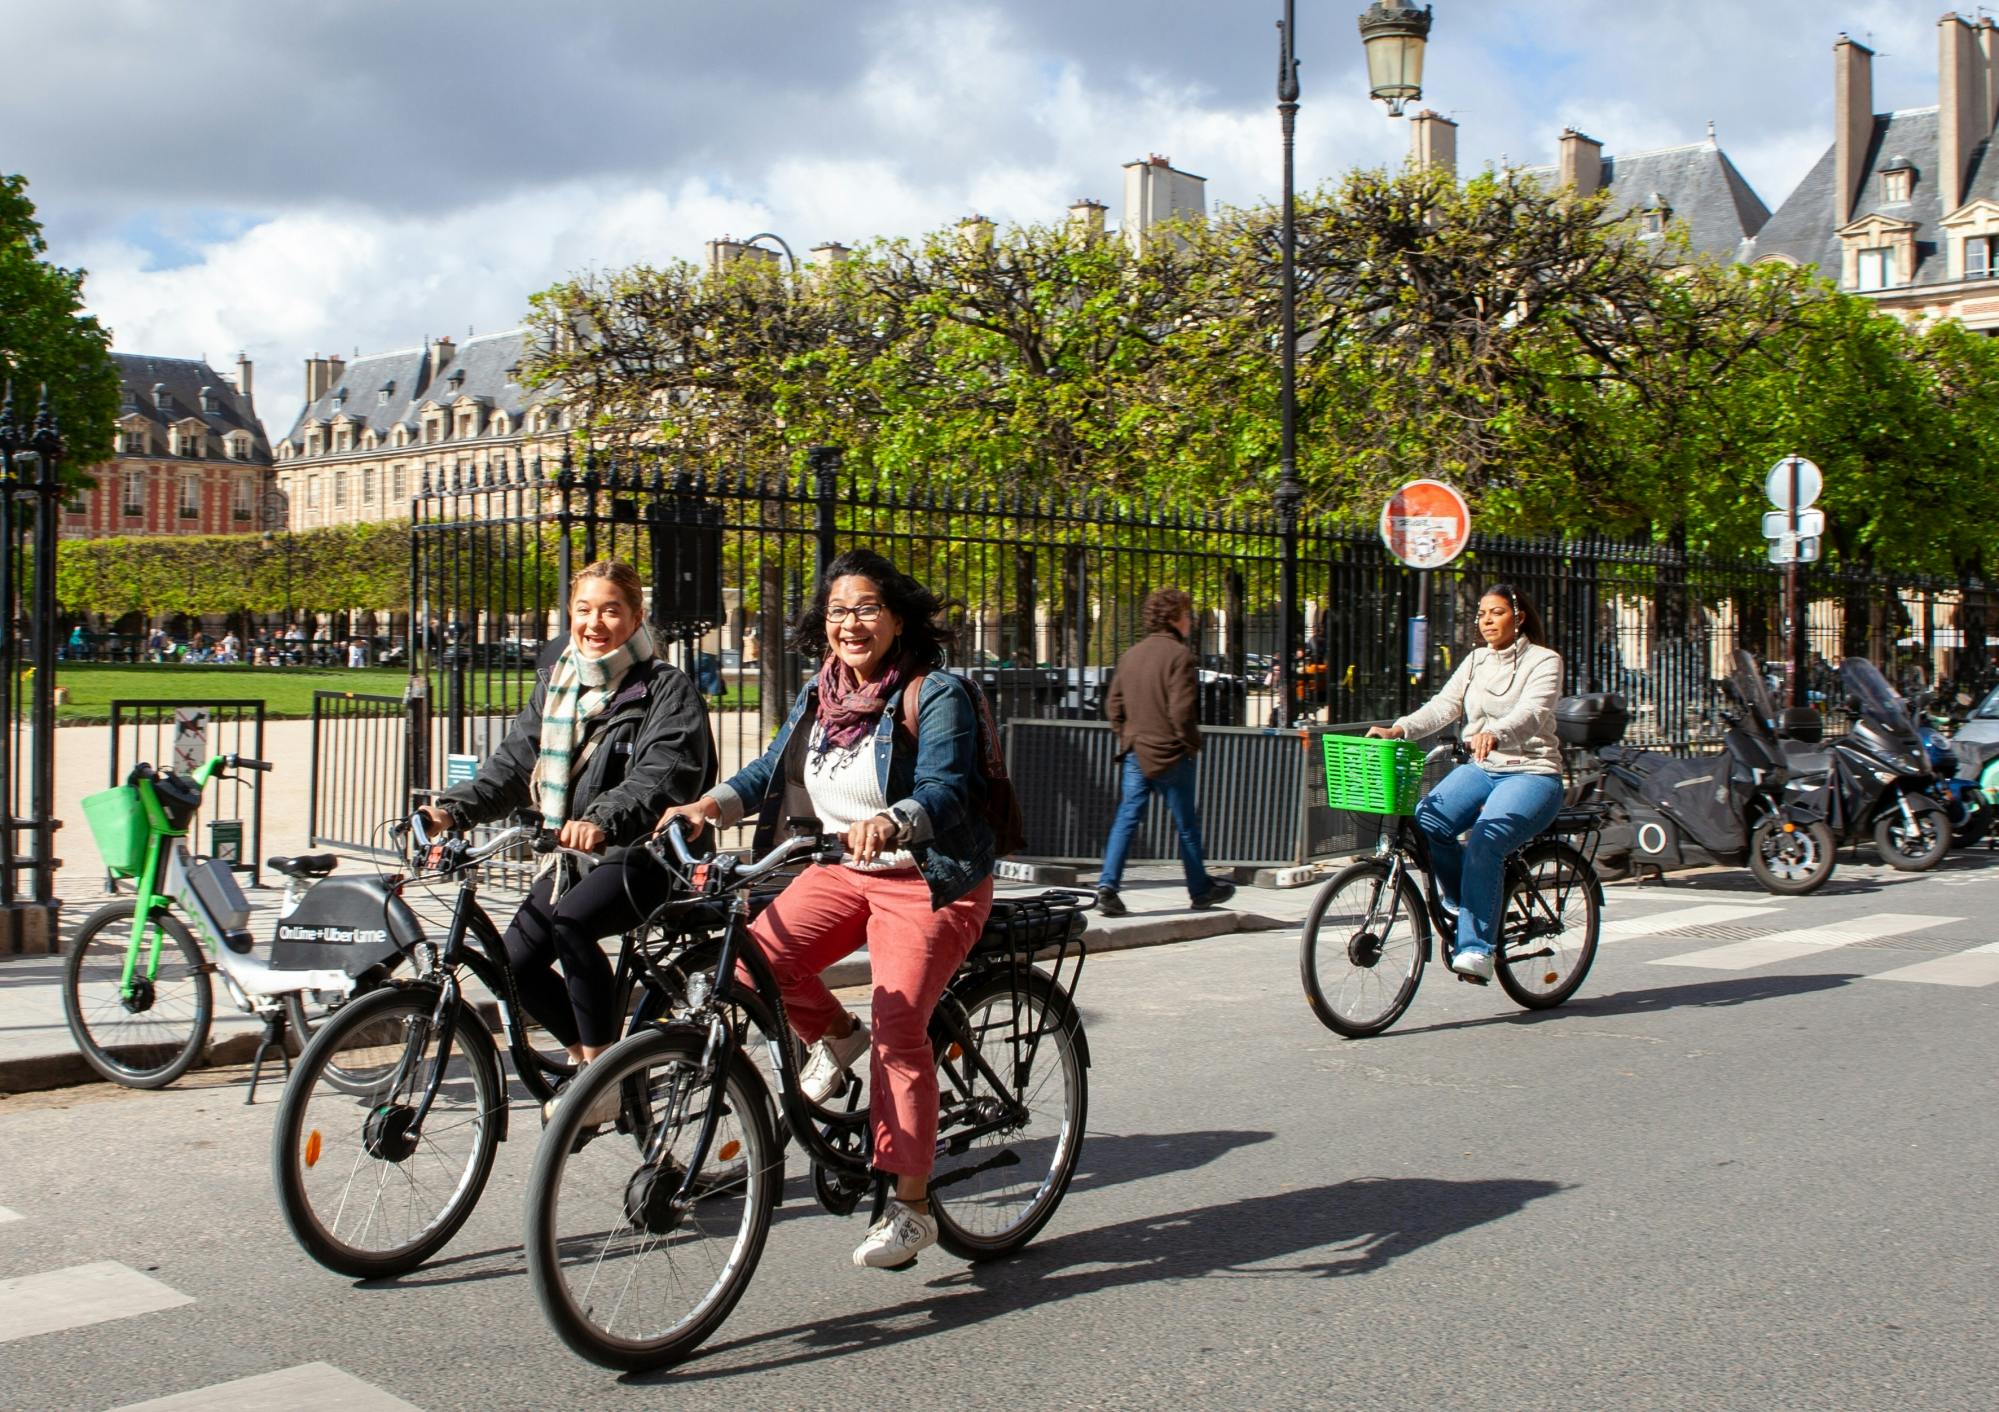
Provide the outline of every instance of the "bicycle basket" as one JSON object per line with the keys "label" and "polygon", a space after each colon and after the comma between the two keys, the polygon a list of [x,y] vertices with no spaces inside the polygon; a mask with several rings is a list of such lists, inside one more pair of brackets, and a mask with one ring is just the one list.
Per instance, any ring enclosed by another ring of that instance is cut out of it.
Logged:
{"label": "bicycle basket", "polygon": [[1402,815],[1413,814],[1421,795],[1426,751],[1408,741],[1328,734],[1323,738],[1328,806],[1335,809],[1379,814]]}
{"label": "bicycle basket", "polygon": [[118,876],[135,876],[143,870],[151,835],[144,805],[136,787],[125,785],[85,796],[81,802],[92,836],[108,870]]}

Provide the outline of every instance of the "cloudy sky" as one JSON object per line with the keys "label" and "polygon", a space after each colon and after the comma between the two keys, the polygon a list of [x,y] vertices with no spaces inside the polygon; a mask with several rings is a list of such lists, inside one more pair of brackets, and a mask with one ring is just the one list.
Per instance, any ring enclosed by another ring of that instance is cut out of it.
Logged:
{"label": "cloudy sky", "polygon": [[[530,292],[587,267],[698,258],[706,238],[775,230],[797,248],[938,228],[976,210],[1004,222],[1050,221],[1082,195],[1121,205],[1121,164],[1154,152],[1209,178],[1210,205],[1274,199],[1280,176],[1274,94],[1277,0],[628,0],[293,3],[283,0],[0,0],[10,59],[0,91],[0,169],[26,173],[56,260],[89,269],[88,300],[124,351],[258,361],[259,410],[275,434],[294,419],[307,355],[381,351],[518,324]],[[1701,139],[1713,119],[1723,145],[1774,209],[1831,140],[1831,45],[1842,29],[1874,47],[1877,110],[1934,104],[1938,0],[1437,0],[1424,101],[1460,122],[1460,167],[1551,161],[1556,134],[1573,124],[1623,153]],[[1364,0],[1300,0],[1300,183],[1403,159],[1408,129],[1367,102],[1355,22]]]}

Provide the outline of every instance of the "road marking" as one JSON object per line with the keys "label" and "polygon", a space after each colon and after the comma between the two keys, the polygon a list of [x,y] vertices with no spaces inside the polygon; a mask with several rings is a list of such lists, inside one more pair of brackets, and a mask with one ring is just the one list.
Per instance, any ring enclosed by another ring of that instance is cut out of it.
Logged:
{"label": "road marking", "polygon": [[19,1213],[4,1207],[0,1207],[0,1225],[13,1221],[24,1219]]}
{"label": "road marking", "polygon": [[414,1405],[328,1364],[317,1362],[121,1407],[114,1412],[259,1412],[272,1407],[305,1407],[317,1412],[418,1412]]}
{"label": "road marking", "polygon": [[105,1261],[0,1281],[0,1342],[80,1327],[168,1309],[195,1302],[191,1298],[121,1263]]}
{"label": "road marking", "polygon": [[1683,908],[1643,917],[1623,918],[1605,923],[1601,930],[1601,939],[1607,941],[1647,936],[1666,931],[1701,925],[1711,925],[1765,914],[1765,907],[1746,904],[1712,904]]}
{"label": "road marking", "polygon": [[1902,934],[1962,922],[1964,918],[1884,913],[1818,926],[1774,933],[1768,936],[1653,961],[1648,964],[1687,966],[1734,971],[1796,958],[1863,941]]}
{"label": "road marking", "polygon": [[1939,957],[1865,977],[1870,980],[1891,980],[1974,988],[1999,983],[1999,943],[1993,943],[1950,955]]}

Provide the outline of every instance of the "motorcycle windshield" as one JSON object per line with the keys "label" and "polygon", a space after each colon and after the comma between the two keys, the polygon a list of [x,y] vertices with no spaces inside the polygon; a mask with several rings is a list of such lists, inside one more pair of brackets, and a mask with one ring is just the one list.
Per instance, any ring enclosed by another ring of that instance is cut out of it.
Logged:
{"label": "motorcycle windshield", "polygon": [[1850,657],[1841,662],[1840,673],[1842,684],[1850,696],[1857,702],[1862,713],[1873,718],[1893,733],[1914,737],[1915,730],[1905,704],[1876,666],[1866,658]]}
{"label": "motorcycle windshield", "polygon": [[1767,685],[1753,657],[1746,651],[1738,649],[1732,654],[1731,687],[1738,700],[1755,720],[1746,723],[1760,736],[1774,738],[1775,708],[1769,695]]}

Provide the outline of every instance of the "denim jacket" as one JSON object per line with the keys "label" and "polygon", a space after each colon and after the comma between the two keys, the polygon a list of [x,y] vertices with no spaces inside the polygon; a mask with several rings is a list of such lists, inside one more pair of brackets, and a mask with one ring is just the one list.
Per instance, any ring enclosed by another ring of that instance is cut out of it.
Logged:
{"label": "denim jacket", "polygon": [[[878,780],[901,829],[897,842],[912,851],[929,887],[933,909],[941,909],[970,891],[993,872],[993,837],[978,806],[986,790],[977,759],[977,712],[966,686],[942,669],[927,674],[922,692],[915,746],[894,728],[904,702],[900,690],[882,712],[871,741]],[[786,748],[795,729],[811,730],[818,684],[810,681],[764,754],[708,793],[719,804],[719,826],[728,827],[753,814],[759,816],[754,845],[760,853],[772,845],[783,822],[785,784],[783,764]]]}

